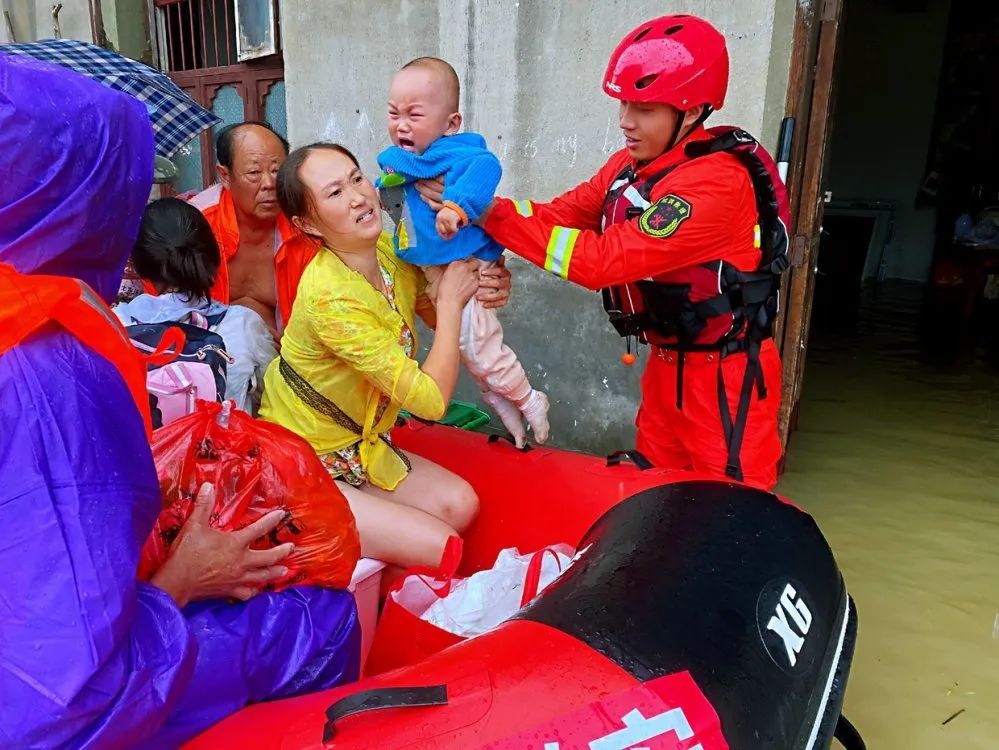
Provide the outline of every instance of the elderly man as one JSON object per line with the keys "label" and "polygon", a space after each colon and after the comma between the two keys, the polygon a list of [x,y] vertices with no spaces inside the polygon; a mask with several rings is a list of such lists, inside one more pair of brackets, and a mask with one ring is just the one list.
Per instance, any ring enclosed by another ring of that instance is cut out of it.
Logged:
{"label": "elderly man", "polygon": [[202,211],[211,225],[222,252],[222,262],[213,292],[213,298],[223,303],[243,305],[256,311],[276,333],[288,318],[302,271],[315,254],[315,244],[297,232],[281,213],[276,194],[276,175],[288,152],[288,143],[267,124],[260,122],[244,122],[224,129],[217,138],[216,152],[219,183],[192,198],[190,202]]}
{"label": "elderly man", "polygon": [[[319,247],[314,241],[297,232],[280,211],[276,194],[276,176],[288,152],[288,143],[265,122],[245,122],[224,128],[217,138],[216,153],[219,183],[189,199],[206,216],[219,243],[223,259],[212,295],[218,301],[246,306],[256,311],[276,334],[289,319],[300,277]],[[507,302],[510,287],[509,273],[501,264],[487,272],[482,280],[478,297],[487,307],[499,307]]]}

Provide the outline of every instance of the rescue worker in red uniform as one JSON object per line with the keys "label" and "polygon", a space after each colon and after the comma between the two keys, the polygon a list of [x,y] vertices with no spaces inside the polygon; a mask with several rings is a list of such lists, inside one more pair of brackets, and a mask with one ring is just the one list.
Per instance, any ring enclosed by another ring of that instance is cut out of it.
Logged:
{"label": "rescue worker in red uniform", "polygon": [[730,65],[724,37],[706,21],[692,16],[667,16],[647,22],[627,35],[611,56],[603,84],[605,92],[620,101],[620,124],[626,143],[593,178],[546,204],[497,198],[479,220],[486,232],[514,253],[560,277],[593,290],[603,290],[604,303],[613,324],[629,341],[628,364],[632,336],[653,347],[642,382],[642,400],[637,419],[637,449],[659,467],[699,471],[768,489],[775,486],[781,449],[776,422],[781,390],[781,362],[772,336],[780,274],[786,266],[787,196],[769,154],[743,130],[703,127],[707,115],[723,107]]}

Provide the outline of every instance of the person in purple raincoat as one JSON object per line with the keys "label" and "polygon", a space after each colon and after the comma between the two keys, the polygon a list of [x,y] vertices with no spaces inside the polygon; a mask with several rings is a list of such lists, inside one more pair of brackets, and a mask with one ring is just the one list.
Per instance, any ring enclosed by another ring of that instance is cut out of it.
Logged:
{"label": "person in purple raincoat", "polygon": [[[48,323],[0,356],[0,747],[172,748],[248,703],[321,689],[358,678],[359,630],[351,594],[305,587],[254,595],[255,584],[280,574],[283,548],[269,554],[247,550],[250,537],[275,521],[265,517],[258,528],[225,534],[206,524],[212,490],[205,491],[154,586],[135,580],[139,552],[162,503],[144,426],[129,390],[115,366],[58,325]],[[86,282],[108,302],[114,297],[150,190],[154,152],[150,123],[142,103],[67,70],[0,54],[0,260],[21,274],[72,277]]]}

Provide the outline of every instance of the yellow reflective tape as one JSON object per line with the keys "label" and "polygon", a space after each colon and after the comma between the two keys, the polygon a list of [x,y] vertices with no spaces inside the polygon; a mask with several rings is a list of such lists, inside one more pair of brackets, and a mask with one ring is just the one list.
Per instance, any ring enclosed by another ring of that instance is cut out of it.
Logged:
{"label": "yellow reflective tape", "polygon": [[754,248],[760,249],[762,243],[761,236],[761,228],[759,224],[755,224],[754,227]]}
{"label": "yellow reflective tape", "polygon": [[545,270],[546,270],[567,280],[571,258],[576,240],[581,230],[557,226],[552,231],[546,251]]}
{"label": "yellow reflective tape", "polygon": [[561,227],[555,227],[550,235],[549,242],[546,249],[546,256],[544,266],[544,270],[552,272],[553,254],[559,240],[560,232],[564,229]]}
{"label": "yellow reflective tape", "polygon": [[533,216],[533,206],[530,200],[523,200],[521,201],[515,200],[513,201],[516,212],[521,216],[526,217]]}
{"label": "yellow reflective tape", "polygon": [[567,279],[569,271],[571,259],[576,241],[581,230],[574,229],[570,231],[570,238],[566,246],[564,258],[562,262],[562,267],[560,270],[560,274],[563,279]]}

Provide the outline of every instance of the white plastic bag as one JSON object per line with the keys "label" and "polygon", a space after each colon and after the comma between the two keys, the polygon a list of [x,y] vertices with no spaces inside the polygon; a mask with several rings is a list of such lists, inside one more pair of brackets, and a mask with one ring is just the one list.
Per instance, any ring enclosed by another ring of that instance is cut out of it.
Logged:
{"label": "white plastic bag", "polygon": [[229,306],[227,313],[214,329],[224,340],[227,353],[236,361],[227,368],[226,398],[235,400],[238,409],[257,416],[263,388],[263,377],[269,365],[278,354],[274,341],[262,317],[251,309],[237,305]]}
{"label": "white plastic bag", "polygon": [[493,567],[475,574],[466,579],[455,580],[447,596],[435,599],[421,615],[421,619],[453,634],[465,637],[480,635],[490,630],[520,610],[529,567],[533,558],[540,555],[540,577],[536,593],[540,593],[566,570],[573,560],[574,550],[567,544],[558,544],[532,554],[521,555],[516,548],[508,548],[500,552]]}

